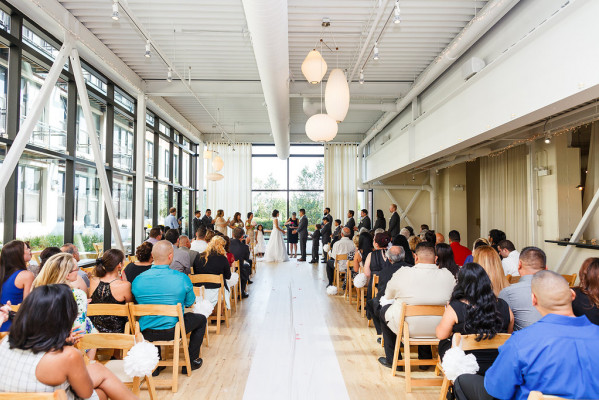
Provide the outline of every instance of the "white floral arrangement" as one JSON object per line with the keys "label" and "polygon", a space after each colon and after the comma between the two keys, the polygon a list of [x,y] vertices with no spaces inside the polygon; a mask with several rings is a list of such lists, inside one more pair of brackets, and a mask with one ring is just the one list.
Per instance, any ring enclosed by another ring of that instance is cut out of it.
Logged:
{"label": "white floral arrangement", "polygon": [[208,300],[197,297],[196,299],[196,303],[194,305],[193,311],[194,313],[203,315],[207,318],[211,315],[214,309],[214,305]]}
{"label": "white floral arrangement", "polygon": [[227,279],[226,281],[229,288],[236,286],[239,280],[239,274],[235,272],[232,272],[231,275],[230,279]]}
{"label": "white floral arrangement", "polygon": [[366,286],[368,282],[368,280],[367,276],[363,273],[358,273],[354,278],[353,282],[355,287],[358,288],[362,288]]}
{"label": "white floral arrangement", "polygon": [[464,351],[459,347],[453,347],[447,350],[443,358],[442,367],[445,374],[449,380],[454,381],[462,374],[474,374],[478,372],[479,366],[474,355],[470,354],[466,355]]}
{"label": "white floral arrangement", "polygon": [[333,285],[332,285],[328,287],[327,287],[326,291],[328,295],[334,296],[332,295],[337,295],[338,291],[337,287]]}
{"label": "white floral arrangement", "polygon": [[135,377],[142,377],[150,375],[156,367],[159,361],[158,349],[152,344],[146,341],[135,344],[128,352],[127,355],[124,359],[124,370],[127,375],[132,378]]}

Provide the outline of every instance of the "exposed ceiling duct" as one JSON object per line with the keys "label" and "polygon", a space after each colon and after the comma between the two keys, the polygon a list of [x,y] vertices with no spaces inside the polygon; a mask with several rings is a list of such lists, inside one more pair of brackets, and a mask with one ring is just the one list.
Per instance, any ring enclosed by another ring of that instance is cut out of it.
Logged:
{"label": "exposed ceiling duct", "polygon": [[288,28],[288,8],[287,1],[269,0],[243,0],[243,4],[248,28],[251,35],[253,48],[262,86],[277,155],[281,159],[288,158],[290,150],[290,112],[289,89],[289,51]]}
{"label": "exposed ceiling duct", "polygon": [[[390,102],[364,103],[358,103],[352,102],[349,106],[349,110],[368,111],[376,111],[387,112],[396,110],[396,105],[394,102]],[[309,117],[316,114],[321,112],[321,102],[316,100],[305,97],[302,104],[304,113]],[[322,105],[322,106],[324,110],[324,105]]]}

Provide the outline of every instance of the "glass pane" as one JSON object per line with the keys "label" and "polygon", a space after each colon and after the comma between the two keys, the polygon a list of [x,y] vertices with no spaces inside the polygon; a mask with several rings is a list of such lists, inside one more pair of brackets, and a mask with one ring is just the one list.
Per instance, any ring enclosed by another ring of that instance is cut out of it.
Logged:
{"label": "glass pane", "polygon": [[[94,159],[91,143],[88,134],[89,129],[88,129],[84,114],[79,101],[77,109],[78,113],[77,134],[77,141],[76,156],[90,161]],[[106,104],[102,101],[91,95],[89,97],[90,104],[92,111],[92,117],[95,125],[94,128],[98,137],[102,154],[105,161],[105,137],[104,133],[106,128],[105,123],[106,125]]]}
{"label": "glass pane", "polygon": [[184,137],[182,141],[183,147],[189,150],[190,148],[190,141],[186,138]]}
{"label": "glass pane", "polygon": [[265,229],[272,229],[272,213],[274,209],[279,210],[282,219],[288,214],[287,209],[287,204],[286,191],[276,192],[258,192],[252,192],[252,209],[254,213],[254,217],[257,224],[262,224]]}
{"label": "glass pane", "polygon": [[0,29],[7,31],[5,32],[10,32],[10,25],[11,19],[9,14],[3,10],[0,10]]}
{"label": "glass pane", "polygon": [[252,168],[253,174],[252,189],[287,189],[287,161],[274,157],[252,157]]}
{"label": "glass pane", "polygon": [[289,157],[289,189],[310,190],[324,190],[324,157]]}
{"label": "glass pane", "polygon": [[158,208],[157,225],[164,225],[164,220],[168,214],[168,210],[170,207],[168,201],[168,185],[162,184],[158,184]]}
{"label": "glass pane", "polygon": [[[29,142],[34,145],[59,152],[64,152],[66,148],[67,93],[67,83],[60,77],[53,90],[48,103],[42,112],[40,119],[34,129]],[[48,70],[27,59],[22,59],[21,83],[20,106],[20,120],[22,126],[27,116],[31,113],[42,85],[47,75]]]}
{"label": "glass pane", "polygon": [[164,180],[169,180],[170,153],[169,144],[165,139],[159,139],[159,171],[158,178]]}
{"label": "glass pane", "polygon": [[290,145],[290,154],[307,155],[319,155],[324,156],[324,145]]}
{"label": "glass pane", "polygon": [[154,177],[154,133],[146,130],[146,150],[145,148],[146,156],[145,154],[146,160],[146,169],[145,175],[149,177]]}
{"label": "glass pane", "polygon": [[54,46],[34,32],[28,27],[24,25],[22,30],[23,40],[24,42],[39,51],[44,55],[49,58],[53,60],[55,59],[59,52],[58,48]]}
{"label": "glass pane", "polygon": [[144,215],[145,219],[144,220],[144,226],[150,229],[153,225],[153,182],[149,181],[145,181],[145,196]]}
{"label": "glass pane", "polygon": [[276,154],[275,146],[273,145],[267,145],[263,146],[253,145],[252,148],[252,153],[253,155],[260,154],[267,154],[271,155],[272,154]]}
{"label": "glass pane", "polygon": [[93,71],[93,70],[84,64],[82,66],[82,73],[85,80],[88,85],[99,91],[104,94],[107,94],[107,86],[106,79]]}
{"label": "glass pane", "polygon": [[134,99],[118,88],[115,88],[115,92],[114,97],[115,102],[125,108],[125,109],[131,113],[134,113],[135,108],[135,104]]}
{"label": "glass pane", "polygon": [[173,153],[173,169],[174,167],[173,182],[176,184],[180,184],[180,175],[179,166],[180,168],[179,162],[180,152],[180,148],[176,146],[174,146]]}
{"label": "glass pane", "polygon": [[190,178],[189,180],[190,172],[190,157],[188,153],[184,152],[182,152],[182,185],[185,186],[189,187],[190,185]]}
{"label": "glass pane", "polygon": [[[132,205],[133,199],[133,177],[118,174],[114,174],[112,192],[114,206],[118,222],[120,232],[124,247],[129,253],[131,250],[132,225],[133,213]],[[114,237],[112,240],[113,245],[115,244]]]}
{"label": "glass pane", "polygon": [[[3,192],[0,192],[0,246],[3,242],[4,224],[4,196]],[[0,167],[2,166],[6,153],[6,145],[2,143],[0,143]]]}
{"label": "glass pane", "polygon": [[[4,44],[0,43],[0,136],[6,136],[6,123],[7,101],[7,88],[8,84],[7,80],[8,74],[8,58],[9,50]],[[2,12],[0,9],[0,17]],[[1,21],[0,23],[0,29],[1,27]]]}
{"label": "glass pane", "polygon": [[146,124],[153,128],[155,123],[155,118],[153,114],[148,110],[146,110]]}
{"label": "glass pane", "polygon": [[104,212],[105,208],[103,202],[99,179],[95,168],[90,166],[80,164],[76,164],[75,177],[75,220],[74,225],[75,239],[74,244],[77,245],[80,251],[81,258],[95,258],[96,253],[93,246],[94,243],[103,243],[104,237]]}
{"label": "glass pane", "polygon": [[17,219],[17,238],[30,241],[33,251],[42,250],[46,247],[53,246],[61,247],[64,242],[65,182],[65,161],[57,159],[43,157],[39,154],[29,153],[24,153],[19,161],[18,172]]}
{"label": "glass pane", "polygon": [[290,192],[290,212],[296,212],[299,217],[299,209],[304,207],[309,223],[309,230],[314,230],[317,223],[321,223],[324,199],[323,192],[321,191],[315,191],[311,192]]}
{"label": "glass pane", "polygon": [[170,137],[171,131],[170,133],[170,128],[168,125],[161,121],[159,121],[159,131],[166,135]]}
{"label": "glass pane", "polygon": [[118,112],[116,112],[114,120],[113,149],[114,154],[113,163],[114,167],[128,171],[133,171],[134,132],[134,123],[132,118]]}
{"label": "glass pane", "polygon": [[189,230],[190,218],[189,210],[190,202],[190,190],[183,190],[182,197],[182,208],[178,214],[183,217],[181,226],[182,230],[182,234],[186,235],[190,234]]}

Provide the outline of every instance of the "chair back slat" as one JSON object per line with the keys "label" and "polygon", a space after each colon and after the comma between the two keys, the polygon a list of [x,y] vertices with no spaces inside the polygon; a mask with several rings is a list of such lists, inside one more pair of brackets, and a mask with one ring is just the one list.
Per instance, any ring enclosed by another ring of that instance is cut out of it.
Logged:
{"label": "chair back slat", "polygon": [[87,334],[82,336],[77,344],[77,347],[82,350],[95,349],[115,349],[128,350],[135,345],[135,337],[134,335],[118,333],[93,333],[91,334]]}
{"label": "chair back slat", "polygon": [[462,335],[456,332],[453,337],[453,346],[458,346],[461,341],[462,350],[467,351],[486,349],[497,349],[505,343],[511,336],[510,334],[501,333],[496,335],[491,339],[487,339],[476,341],[477,334]]}
{"label": "chair back slat", "polygon": [[142,304],[144,305],[129,303],[130,312],[133,319],[136,319],[136,317],[147,316],[158,316],[179,317],[179,313],[181,312],[181,304],[174,305]]}
{"label": "chair back slat", "polygon": [[445,305],[409,305],[404,302],[403,307],[405,317],[422,316],[443,316],[445,309]]}
{"label": "chair back slat", "polygon": [[335,261],[348,260],[348,255],[346,254],[339,254],[335,256]]}
{"label": "chair back slat", "polygon": [[67,400],[67,396],[65,391],[61,389],[53,392],[43,393],[16,393],[8,392],[0,393],[0,400],[44,400],[48,399],[59,400]]}
{"label": "chair back slat", "polygon": [[515,284],[515,283],[519,282],[520,278],[520,276],[511,276],[510,274],[509,278],[505,277],[507,278],[509,283],[511,284]]}
{"label": "chair back slat", "polygon": [[196,275],[189,275],[190,279],[193,284],[200,283],[214,283],[219,284],[224,287],[224,278],[222,274],[221,275],[207,274],[198,274]]}
{"label": "chair back slat", "polygon": [[203,286],[198,286],[200,287],[194,286],[193,288],[195,296],[200,298],[205,299],[205,287]]}
{"label": "chair back slat", "polygon": [[124,304],[112,304],[94,303],[90,303],[87,307],[87,316],[111,316],[130,317],[128,305]]}
{"label": "chair back slat", "polygon": [[570,287],[572,287],[574,286],[576,281],[577,275],[576,273],[569,275],[565,274],[567,275],[562,274],[562,277],[564,277],[568,283]]}

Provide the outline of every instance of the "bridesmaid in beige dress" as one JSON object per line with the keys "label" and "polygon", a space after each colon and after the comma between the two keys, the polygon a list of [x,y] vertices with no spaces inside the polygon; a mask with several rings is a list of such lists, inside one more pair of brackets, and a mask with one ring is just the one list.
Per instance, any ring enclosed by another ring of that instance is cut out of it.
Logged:
{"label": "bridesmaid in beige dress", "polygon": [[227,235],[227,227],[229,223],[229,220],[225,220],[224,217],[224,211],[220,208],[217,212],[216,219],[215,217],[214,224],[215,230],[220,231],[223,235]]}
{"label": "bridesmaid in beige dress", "polygon": [[254,231],[256,226],[256,222],[253,219],[253,214],[252,212],[248,212],[247,217],[247,219],[245,223],[246,233],[248,238],[248,242],[247,242],[251,250],[254,246],[255,240],[255,236]]}

